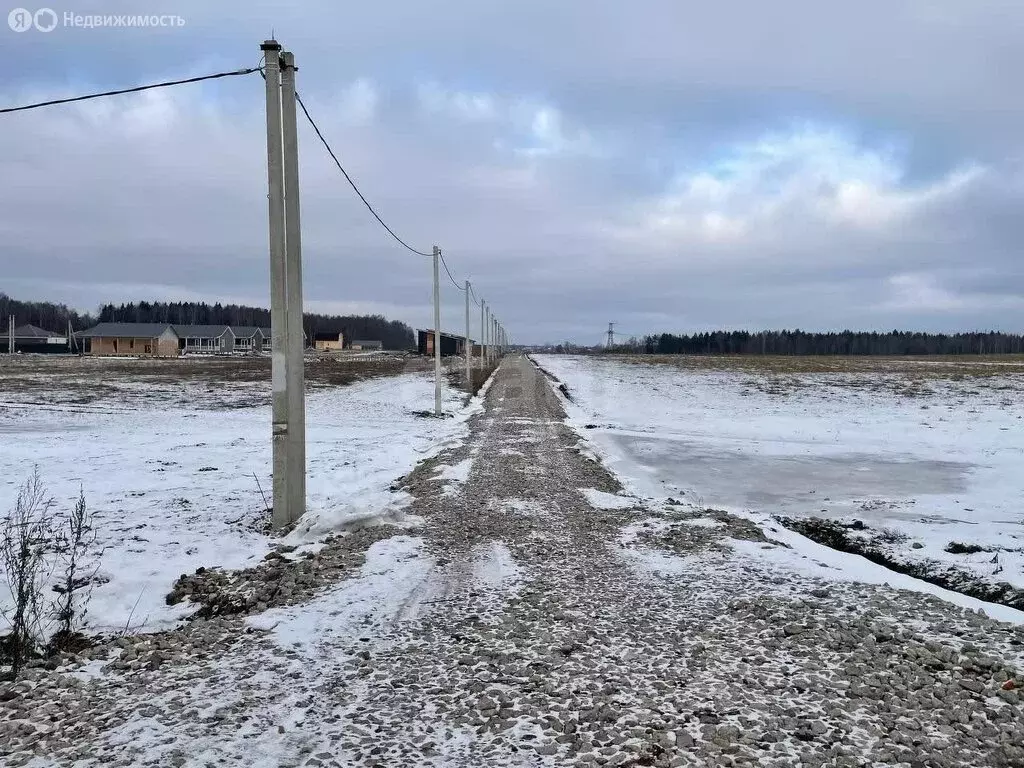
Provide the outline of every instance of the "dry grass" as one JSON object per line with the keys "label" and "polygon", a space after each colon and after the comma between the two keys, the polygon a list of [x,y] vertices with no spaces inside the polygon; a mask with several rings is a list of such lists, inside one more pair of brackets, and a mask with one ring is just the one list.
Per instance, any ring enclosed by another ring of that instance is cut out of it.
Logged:
{"label": "dry grass", "polygon": [[1024,392],[1024,355],[954,356],[770,356],[748,355],[722,356],[660,355],[615,355],[605,358],[625,363],[669,366],[692,372],[728,372],[747,375],[743,382],[748,388],[773,395],[785,396],[810,387],[838,387],[868,392],[887,392],[906,397],[922,397],[934,394],[936,387],[951,387],[964,396],[977,395],[982,391],[1005,391],[1007,395]]}
{"label": "dry grass", "polygon": [[[135,390],[159,389],[168,386],[194,392],[229,393],[233,391],[258,392],[265,387],[269,397],[270,357],[190,357],[173,359],[84,357],[48,355],[20,355],[0,358],[0,401],[34,402],[48,400],[58,391],[61,404],[86,404],[106,398],[117,398],[129,387]],[[417,358],[400,355],[381,355],[372,357],[318,356],[305,358],[305,375],[308,388],[343,386],[365,379],[424,369],[423,364]],[[264,398],[247,396],[239,399],[239,405],[257,404]]]}
{"label": "dry grass", "polygon": [[789,356],[733,355],[729,356],[677,355],[608,355],[608,359],[624,362],[669,365],[692,370],[718,370],[786,374],[821,373],[887,373],[952,378],[956,376],[999,376],[1024,373],[1024,355],[948,356]]}

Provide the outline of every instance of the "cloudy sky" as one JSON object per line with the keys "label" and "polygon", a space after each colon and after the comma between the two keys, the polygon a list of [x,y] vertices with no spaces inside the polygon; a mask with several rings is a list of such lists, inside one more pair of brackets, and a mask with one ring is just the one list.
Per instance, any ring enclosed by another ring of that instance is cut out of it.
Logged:
{"label": "cloudy sky", "polygon": [[[135,1],[49,6],[62,14],[175,13],[186,25],[159,30],[58,28],[50,32],[0,30],[8,73],[0,81],[0,106],[255,65],[271,31],[297,57],[300,93],[342,161],[388,222],[421,251],[440,244],[457,279],[470,279],[519,341],[599,342],[610,320],[626,333],[717,328],[1020,329],[1024,323],[1024,104],[1018,79],[1024,67],[1024,5],[1017,0],[865,0],[840,4],[810,0],[642,0],[616,4],[579,0],[378,0],[372,3]],[[128,299],[199,299],[269,304],[263,82],[251,76],[0,116],[0,289],[18,298],[60,300],[82,309]],[[430,318],[430,262],[395,246],[361,206],[306,125],[300,125],[305,300],[310,311],[380,312],[422,327]],[[444,289],[444,326],[462,328],[462,297],[449,282]]]}

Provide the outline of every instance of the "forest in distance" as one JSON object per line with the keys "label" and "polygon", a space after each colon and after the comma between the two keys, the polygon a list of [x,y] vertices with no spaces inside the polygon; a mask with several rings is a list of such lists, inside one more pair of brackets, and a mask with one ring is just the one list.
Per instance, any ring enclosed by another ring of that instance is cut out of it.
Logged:
{"label": "forest in distance", "polygon": [[[244,305],[196,302],[151,302],[145,301],[102,305],[97,314],[77,312],[63,304],[41,301],[18,301],[0,292],[0,317],[6,330],[6,317],[14,315],[16,325],[30,324],[57,333],[66,333],[69,322],[74,331],[84,330],[100,322],[160,323],[198,325],[224,325],[270,327],[270,310]],[[380,315],[332,315],[304,313],[304,328],[310,340],[322,335],[344,334],[346,344],[355,339],[381,341],[385,349],[404,350],[414,348],[415,340],[412,329],[405,323],[388,319]]]}
{"label": "forest in distance", "polygon": [[653,334],[614,345],[605,351],[640,354],[745,355],[906,356],[911,355],[987,355],[1024,353],[1024,335],[991,331],[987,332],[933,333],[894,330],[890,332],[861,332],[848,330],[839,332],[808,332],[797,329],[776,331],[719,331],[690,334]]}
{"label": "forest in distance", "polygon": [[[993,331],[934,333],[895,330],[886,332],[866,331],[814,332],[795,329],[775,331],[720,330],[689,334],[670,333],[648,334],[596,350],[629,354],[752,355],[838,355],[842,356],[977,355],[1024,354],[1024,335]],[[30,324],[58,333],[66,332],[69,322],[74,330],[83,330],[101,322],[165,322],[171,324],[217,324],[270,327],[270,313],[267,309],[243,305],[196,302],[134,302],[102,305],[96,314],[78,312],[63,304],[41,301],[19,301],[0,291],[0,320],[6,330],[6,318],[13,314],[17,325]],[[409,349],[415,346],[414,330],[406,324],[377,315],[330,315],[304,313],[304,324],[308,339],[343,332],[347,342],[356,339],[380,339],[386,349]],[[567,343],[547,348],[557,352],[587,351],[592,348]]]}

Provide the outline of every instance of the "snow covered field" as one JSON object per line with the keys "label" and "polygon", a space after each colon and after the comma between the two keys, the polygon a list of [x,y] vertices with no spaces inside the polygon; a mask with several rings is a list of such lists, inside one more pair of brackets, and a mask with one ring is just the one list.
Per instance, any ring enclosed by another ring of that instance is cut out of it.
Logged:
{"label": "snow covered field", "polygon": [[[103,555],[99,575],[104,582],[93,593],[86,617],[91,630],[155,629],[168,626],[190,610],[187,605],[167,606],[164,600],[175,578],[200,566],[240,567],[260,560],[274,542],[265,532],[265,502],[271,495],[270,410],[264,403],[269,383],[244,380],[135,379],[122,373],[102,380],[102,367],[85,360],[99,378],[97,391],[70,404],[61,377],[33,374],[30,389],[8,386],[0,399],[0,515],[12,509],[18,490],[35,466],[60,511],[68,510],[81,490],[95,515]],[[408,373],[369,379],[346,386],[323,386],[307,393],[308,514],[290,538],[296,543],[307,541],[353,517],[376,514],[402,506],[402,497],[390,491],[391,482],[465,431],[464,395],[446,387],[446,412],[463,411],[460,417],[438,420],[415,413],[433,406],[433,381],[426,374]]]}
{"label": "snow covered field", "polygon": [[[801,361],[701,359],[653,363],[624,359],[539,355],[536,362],[567,385],[573,402],[566,404],[571,418],[605,462],[637,494],[658,499],[669,498],[759,516],[820,517],[862,521],[883,546],[909,561],[950,563],[987,580],[1024,584],[1024,362],[979,361],[962,366],[950,361],[886,360],[819,366]],[[966,554],[946,552],[952,541],[983,548]]]}

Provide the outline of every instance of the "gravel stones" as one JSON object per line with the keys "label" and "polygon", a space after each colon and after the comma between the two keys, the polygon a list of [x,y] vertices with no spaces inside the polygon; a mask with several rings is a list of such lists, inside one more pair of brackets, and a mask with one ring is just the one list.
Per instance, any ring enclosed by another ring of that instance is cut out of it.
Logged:
{"label": "gravel stones", "polygon": [[[420,533],[435,568],[392,615],[351,637],[326,636],[311,652],[274,643],[264,633],[247,630],[240,617],[265,605],[303,605],[314,593],[357,572],[366,546],[397,531],[382,526],[338,539],[313,558],[274,557],[245,572],[192,574],[175,584],[176,596],[210,608],[208,614],[165,634],[122,639],[95,651],[88,672],[42,673],[15,688],[0,686],[0,744],[9,764],[43,754],[54,764],[216,765],[429,766],[802,766],[926,765],[930,768],[1024,766],[1024,717],[1017,685],[1024,662],[1024,632],[927,596],[861,584],[825,583],[732,556],[729,539],[742,538],[772,545],[754,524],[703,510],[716,524],[693,524],[688,508],[601,510],[592,508],[578,488],[617,493],[620,486],[599,464],[583,457],[552,387],[525,358],[509,357],[498,370],[483,413],[472,419],[469,440],[424,462],[401,483],[415,499],[407,511],[426,520]],[[473,459],[467,480],[446,496],[436,467]],[[486,555],[502,542],[515,568]],[[640,532],[623,544],[624,528]]]}

